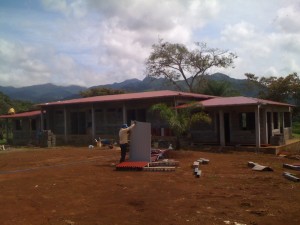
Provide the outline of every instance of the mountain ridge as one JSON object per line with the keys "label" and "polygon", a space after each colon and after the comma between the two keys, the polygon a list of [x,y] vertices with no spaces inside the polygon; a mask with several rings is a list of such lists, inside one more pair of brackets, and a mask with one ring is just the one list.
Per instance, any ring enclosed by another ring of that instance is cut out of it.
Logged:
{"label": "mountain ridge", "polygon": [[[167,90],[177,90],[175,86],[165,79],[161,78],[154,79],[154,78],[145,77],[143,80],[140,80],[135,78],[126,80],[122,82],[103,85],[99,85],[90,87],[85,87],[76,85],[62,86],[57,85],[50,83],[21,87],[18,88],[10,86],[0,86],[0,92],[1,92],[13,99],[25,101],[29,101],[35,103],[42,103],[54,101],[57,101],[75,98],[80,98],[80,92],[86,90],[90,88],[97,88],[99,87],[123,90],[129,92],[140,92],[144,91]],[[242,95],[250,97],[256,96],[256,92],[252,90],[248,90],[247,85],[247,79],[236,79],[222,73],[216,73],[211,75],[205,76],[206,79],[211,80],[221,81],[228,82],[232,88],[236,90]],[[176,83],[181,87],[185,87],[185,83],[182,79]]]}

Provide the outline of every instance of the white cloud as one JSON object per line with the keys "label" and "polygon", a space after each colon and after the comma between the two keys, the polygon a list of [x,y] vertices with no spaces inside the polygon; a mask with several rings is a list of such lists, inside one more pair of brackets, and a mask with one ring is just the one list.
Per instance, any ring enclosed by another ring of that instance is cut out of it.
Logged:
{"label": "white cloud", "polygon": [[[151,50],[151,46],[161,38],[167,41],[181,43],[191,46],[196,41],[206,41],[208,46],[228,50],[236,53],[239,58],[235,60],[235,68],[215,71],[223,72],[237,78],[243,78],[244,73],[250,72],[260,75],[276,74],[285,75],[291,72],[299,72],[300,56],[300,23],[297,18],[299,14],[299,1],[295,0],[249,1],[235,0],[233,4],[231,0],[172,0],[72,0],[42,0],[40,7],[34,8],[29,13],[24,8],[17,11],[6,11],[0,8],[0,67],[0,79],[1,85],[25,86],[26,85],[51,82],[63,85],[74,84],[89,86],[122,81],[129,78],[136,78],[143,79],[145,67],[144,62]],[[1,20],[1,19],[11,16],[11,20]]]}
{"label": "white cloud", "polygon": [[292,33],[296,33],[300,32],[300,22],[299,17],[300,9],[300,5],[298,2],[298,5],[290,5],[286,7],[279,9],[277,13],[277,17],[275,21],[276,24],[280,31],[285,32]]}
{"label": "white cloud", "polygon": [[81,18],[85,16],[87,12],[86,9],[86,5],[85,7],[86,2],[83,0],[74,0],[70,1],[66,0],[43,0],[41,1],[44,8],[49,11],[60,13],[66,16],[73,16],[77,18]]}
{"label": "white cloud", "polygon": [[256,35],[255,26],[244,21],[242,21],[238,23],[233,25],[230,24],[226,26],[224,30],[221,31],[222,36],[225,41],[242,42],[246,42],[249,40],[253,39]]}

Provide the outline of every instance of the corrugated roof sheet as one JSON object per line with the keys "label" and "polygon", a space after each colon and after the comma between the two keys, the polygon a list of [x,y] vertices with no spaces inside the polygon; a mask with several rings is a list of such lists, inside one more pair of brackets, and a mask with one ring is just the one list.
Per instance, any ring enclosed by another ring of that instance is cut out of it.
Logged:
{"label": "corrugated roof sheet", "polygon": [[166,90],[162,90],[164,91],[151,91],[149,92],[131,93],[113,95],[97,96],[84,98],[74,99],[62,101],[39,104],[40,106],[59,105],[71,104],[88,103],[98,102],[125,101],[130,100],[149,99],[167,97],[187,97],[199,99],[199,100],[213,98],[214,96],[199,94],[182,92]]}
{"label": "corrugated roof sheet", "polygon": [[32,111],[28,112],[18,113],[10,115],[1,115],[0,118],[19,118],[30,117],[39,116],[41,113],[41,111],[39,110],[35,111]]}
{"label": "corrugated roof sheet", "polygon": [[120,164],[116,165],[116,169],[119,170],[140,170],[148,165],[148,162],[143,162],[137,161],[139,162],[135,162],[127,161],[129,162],[125,162],[119,163]]}
{"label": "corrugated roof sheet", "polygon": [[238,97],[220,97],[207,100],[201,101],[201,104],[205,107],[227,106],[242,105],[271,105],[288,106],[292,106],[292,105],[284,103],[267,100],[255,98],[240,96],[236,96]]}
{"label": "corrugated roof sheet", "polygon": [[[252,105],[265,105],[284,106],[293,106],[293,105],[285,103],[278,102],[267,100],[255,98],[240,96],[236,96],[238,97],[218,97],[206,100],[200,101],[199,100],[199,105],[201,105],[205,108],[211,107],[230,106]],[[183,106],[179,106],[179,108],[183,108],[189,105],[181,105]]]}

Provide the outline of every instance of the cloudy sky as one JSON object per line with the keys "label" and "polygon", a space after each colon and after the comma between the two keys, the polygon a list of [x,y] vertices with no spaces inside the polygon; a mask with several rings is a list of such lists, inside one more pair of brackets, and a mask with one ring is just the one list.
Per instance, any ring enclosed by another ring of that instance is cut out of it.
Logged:
{"label": "cloudy sky", "polygon": [[253,73],[259,76],[285,76],[293,72],[300,74],[300,0],[108,0],[0,0],[0,86],[12,86],[16,87],[47,83],[52,83],[63,86],[72,84],[90,87],[96,85],[119,82],[132,78],[144,79],[145,75],[145,60],[151,51],[151,46],[160,38],[170,42],[183,43],[193,49],[193,42],[206,42],[209,47],[218,48],[236,53],[239,57],[235,61],[235,69],[217,70],[211,72],[223,72],[234,78],[244,78],[244,73]]}

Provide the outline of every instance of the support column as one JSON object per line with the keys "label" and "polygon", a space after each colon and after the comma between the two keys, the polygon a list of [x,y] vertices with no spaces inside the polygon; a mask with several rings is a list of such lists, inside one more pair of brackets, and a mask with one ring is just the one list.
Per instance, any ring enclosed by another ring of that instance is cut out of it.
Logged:
{"label": "support column", "polygon": [[44,129],[44,119],[43,110],[41,110],[40,123],[40,130],[43,131]]}
{"label": "support column", "polygon": [[92,119],[91,117],[92,121],[92,137],[94,141],[96,135],[95,130],[96,130],[95,127],[96,127],[95,124],[96,126],[95,121],[95,113],[94,104],[92,104],[91,115]]}
{"label": "support column", "polygon": [[[8,118],[6,118],[6,140],[8,144],[9,134],[9,128],[8,123],[8,121],[9,123]],[[12,123],[12,131],[13,129],[14,124],[12,121],[11,125]]]}
{"label": "support column", "polygon": [[292,127],[292,109],[293,108],[289,107],[289,117],[290,123],[290,127]]}
{"label": "support column", "polygon": [[126,107],[124,103],[122,108],[123,118],[123,124],[127,123],[127,118]]}
{"label": "support column", "polygon": [[29,133],[31,139],[32,133],[32,118],[29,118],[28,122],[29,120]]}
{"label": "support column", "polygon": [[65,106],[64,109],[64,140],[66,144],[68,140],[67,139],[67,111]]}
{"label": "support column", "polygon": [[284,126],[285,128],[284,119],[284,112],[279,113],[281,114],[281,121],[280,122],[282,126],[282,134],[284,134]]}
{"label": "support column", "polygon": [[263,123],[262,121],[263,125],[263,131],[262,138],[262,142],[266,144],[268,143],[268,130],[267,115],[267,110],[265,110],[267,109],[263,110]]}
{"label": "support column", "polygon": [[219,126],[220,136],[220,144],[221,146],[225,146],[225,134],[224,130],[225,132],[224,123],[224,114],[222,110],[220,110],[219,113],[219,118],[220,126],[219,124],[220,128]]}
{"label": "support column", "polygon": [[272,109],[271,116],[271,135],[269,136],[273,136],[274,124],[274,117],[273,113],[274,113]]}
{"label": "support column", "polygon": [[255,131],[256,135],[256,146],[258,149],[261,145],[260,134],[260,111],[259,113],[260,109],[260,105],[259,104],[255,110],[255,121],[256,127],[255,125],[256,133]]}

